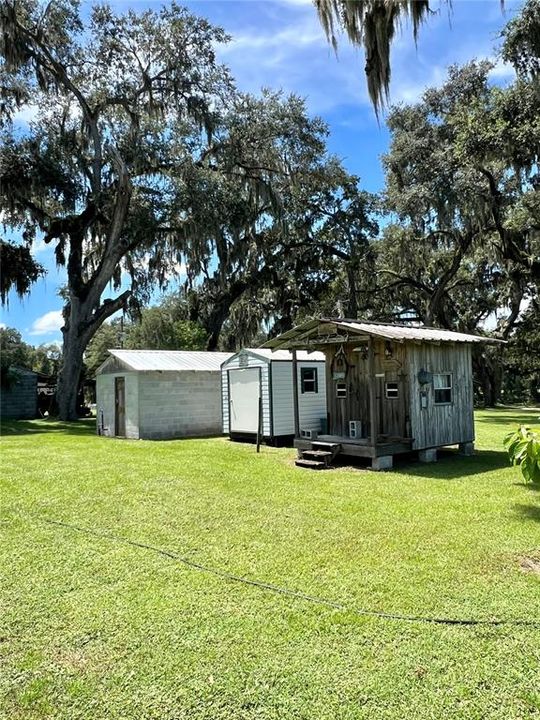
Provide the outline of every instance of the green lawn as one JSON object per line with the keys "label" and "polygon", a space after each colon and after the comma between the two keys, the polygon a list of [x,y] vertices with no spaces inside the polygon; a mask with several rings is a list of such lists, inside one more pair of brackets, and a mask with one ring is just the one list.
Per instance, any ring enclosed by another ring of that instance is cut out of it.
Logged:
{"label": "green lawn", "polygon": [[[522,483],[518,469],[509,467],[500,442],[516,422],[533,422],[539,413],[502,410],[477,414],[477,456],[466,459],[450,453],[434,466],[403,462],[390,474],[347,468],[318,473],[294,468],[292,450],[264,448],[257,457],[254,447],[220,439],[165,442],[121,441],[96,437],[89,422],[73,425],[41,421],[6,424],[1,442],[0,519],[0,717],[128,720],[221,719],[467,718],[540,718],[540,626],[450,626],[357,616],[353,608],[418,615],[475,618],[540,618],[540,575],[520,569],[520,556],[540,556],[540,493]],[[198,563],[342,603],[352,611],[338,610],[225,579],[139,547],[45,523],[46,519],[60,520],[166,549]]]}

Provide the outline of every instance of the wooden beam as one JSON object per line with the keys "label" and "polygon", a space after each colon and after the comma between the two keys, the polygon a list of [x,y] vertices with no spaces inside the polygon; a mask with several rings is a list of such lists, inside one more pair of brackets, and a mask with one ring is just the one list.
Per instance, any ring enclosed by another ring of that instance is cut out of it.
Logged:
{"label": "wooden beam", "polygon": [[298,368],[297,353],[296,349],[292,349],[292,362],[293,384],[293,401],[294,423],[294,430],[295,438],[300,438],[299,415],[299,405],[298,382]]}
{"label": "wooden beam", "polygon": [[334,336],[329,338],[323,337],[307,337],[303,340],[292,340],[285,343],[281,349],[291,350],[295,349],[306,350],[312,349],[313,350],[323,346],[344,344],[358,341],[353,341],[343,336]]}
{"label": "wooden beam", "polygon": [[378,413],[376,392],[375,362],[373,337],[371,335],[368,340],[368,353],[369,397],[370,421],[370,436],[371,444],[374,448],[377,444],[378,428]]}

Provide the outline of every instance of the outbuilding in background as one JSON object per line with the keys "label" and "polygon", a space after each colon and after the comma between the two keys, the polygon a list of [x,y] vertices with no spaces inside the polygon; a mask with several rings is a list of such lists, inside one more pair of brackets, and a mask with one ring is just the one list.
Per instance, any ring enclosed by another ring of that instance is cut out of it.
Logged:
{"label": "outbuilding in background", "polygon": [[[234,439],[255,439],[259,430],[263,440],[268,443],[282,443],[293,439],[295,431],[294,421],[293,354],[285,349],[275,352],[265,349],[243,349],[225,361],[222,366],[223,412],[223,432]],[[326,430],[326,393],[325,360],[323,352],[297,352],[298,395],[300,433],[309,437]]]}
{"label": "outbuilding in background", "polygon": [[96,377],[97,431],[102,435],[140,439],[163,439],[215,435],[222,433],[221,365],[232,353],[193,351],[119,350],[109,350],[110,356],[98,369]]}
{"label": "outbuilding in background", "polygon": [[0,417],[3,419],[33,419],[37,417],[38,413],[38,394],[37,390],[38,378],[38,374],[25,368],[13,367],[9,369],[8,376],[4,384],[0,385]]}

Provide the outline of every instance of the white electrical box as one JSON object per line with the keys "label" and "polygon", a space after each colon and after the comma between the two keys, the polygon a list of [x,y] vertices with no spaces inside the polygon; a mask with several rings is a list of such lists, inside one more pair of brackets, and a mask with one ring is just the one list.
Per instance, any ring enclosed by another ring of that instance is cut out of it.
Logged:
{"label": "white electrical box", "polygon": [[359,420],[349,420],[349,437],[353,439],[358,439],[362,437],[362,422]]}

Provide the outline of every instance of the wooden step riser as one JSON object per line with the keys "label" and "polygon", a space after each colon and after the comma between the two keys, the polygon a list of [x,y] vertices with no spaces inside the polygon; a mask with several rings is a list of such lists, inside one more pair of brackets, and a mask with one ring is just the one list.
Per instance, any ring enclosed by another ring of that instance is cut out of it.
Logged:
{"label": "wooden step riser", "polygon": [[295,461],[295,466],[302,467],[315,470],[324,469],[328,467],[325,462],[317,461],[300,458]]}

